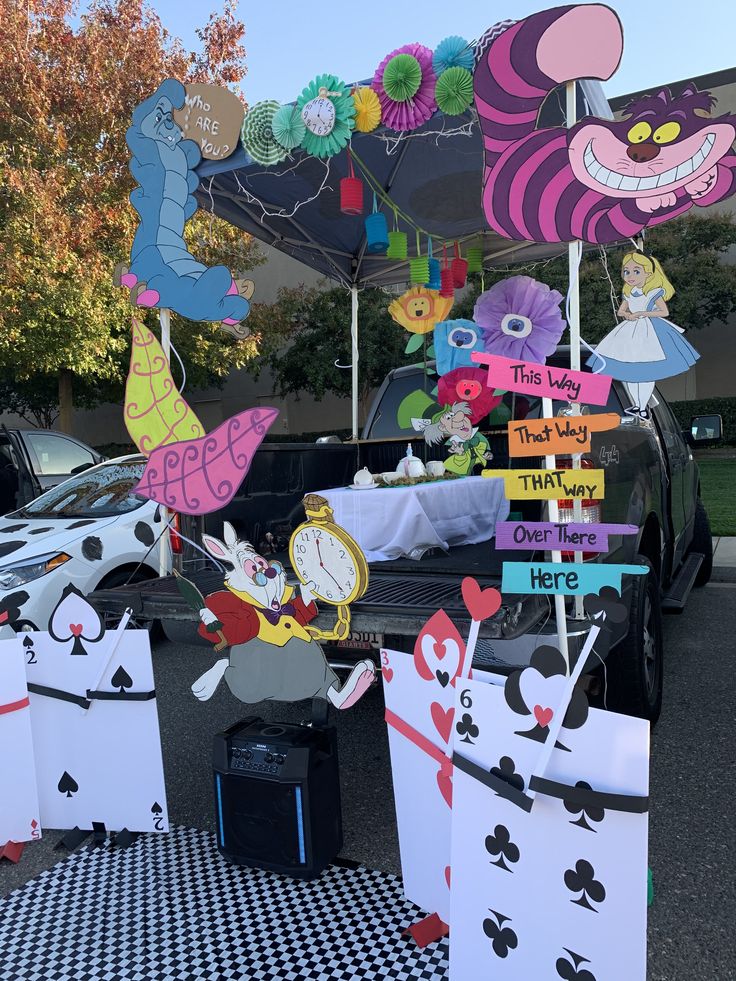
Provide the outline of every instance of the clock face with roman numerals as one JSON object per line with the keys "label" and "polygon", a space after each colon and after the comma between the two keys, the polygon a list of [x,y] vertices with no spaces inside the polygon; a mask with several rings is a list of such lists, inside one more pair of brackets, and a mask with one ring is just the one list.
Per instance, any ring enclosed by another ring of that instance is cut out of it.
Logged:
{"label": "clock face with roman numerals", "polygon": [[320,96],[310,100],[302,108],[301,116],[307,128],[316,136],[327,136],[335,126],[336,115],[334,105],[329,98]]}
{"label": "clock face with roman numerals", "polygon": [[354,556],[351,547],[332,530],[315,525],[307,524],[297,529],[292,536],[289,549],[292,565],[299,579],[305,583],[311,582],[315,584],[314,592],[321,600],[334,605],[349,603],[359,595],[363,587],[358,562]]}

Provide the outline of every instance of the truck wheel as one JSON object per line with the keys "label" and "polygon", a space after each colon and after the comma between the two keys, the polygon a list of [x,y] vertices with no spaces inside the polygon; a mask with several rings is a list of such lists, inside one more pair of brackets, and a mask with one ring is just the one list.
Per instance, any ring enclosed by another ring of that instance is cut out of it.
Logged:
{"label": "truck wheel", "polygon": [[648,566],[648,574],[633,577],[629,632],[622,642],[613,649],[606,661],[607,707],[615,711],[656,722],[661,712],[663,684],[663,643],[659,580],[649,560],[638,554],[633,562]]}
{"label": "truck wheel", "polygon": [[[128,585],[133,585],[145,582],[156,578],[155,574],[145,566],[132,571],[125,568],[114,570],[106,575],[95,589],[105,589]],[[151,620],[133,616],[129,622],[131,629],[143,629],[148,631],[151,641],[159,639],[161,632],[160,622],[156,620]],[[106,629],[114,629],[120,621],[120,616],[116,614],[110,614],[102,613]]]}
{"label": "truck wheel", "polygon": [[707,584],[711,578],[713,563],[713,542],[708,515],[702,500],[697,498],[694,523],[694,533],[691,548],[693,552],[703,554],[704,558],[694,582],[694,586],[701,587]]}

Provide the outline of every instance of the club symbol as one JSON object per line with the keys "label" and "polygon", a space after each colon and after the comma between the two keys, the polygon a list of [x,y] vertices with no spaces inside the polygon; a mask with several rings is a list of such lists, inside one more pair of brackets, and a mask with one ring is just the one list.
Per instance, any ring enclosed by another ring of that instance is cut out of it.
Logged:
{"label": "club symbol", "polygon": [[[599,823],[603,821],[605,816],[605,812],[604,808],[593,805],[580,805],[571,800],[564,800],[564,807],[569,813],[580,816],[577,820],[571,820],[569,823],[597,834],[597,829],[590,826],[587,822]],[[575,785],[576,788],[580,788],[586,790],[592,790],[591,786],[586,781],[578,781]]]}
{"label": "club symbol", "polygon": [[125,694],[125,689],[132,687],[133,682],[121,664],[111,678],[111,684],[113,688],[118,688],[121,694]]}
{"label": "club symbol", "polygon": [[67,798],[71,798],[79,789],[79,785],[67,771],[64,771],[57,785],[59,793],[66,796]]}
{"label": "club symbol", "polygon": [[582,892],[580,898],[569,900],[573,903],[594,912],[598,912],[591,903],[602,903],[606,897],[606,890],[602,883],[595,878],[595,869],[588,861],[581,859],[575,863],[575,868],[566,870],[564,874],[564,881],[567,888],[574,893]]}
{"label": "club symbol", "polygon": [[512,922],[510,918],[489,908],[489,912],[496,918],[485,918],[483,922],[483,930],[486,936],[492,940],[492,949],[499,958],[506,958],[510,950],[516,949],[518,945],[518,936],[511,927],[504,927],[503,923]]}
{"label": "club symbol", "polygon": [[586,969],[580,969],[582,963],[590,963],[589,960],[567,948],[563,948],[568,956],[571,958],[572,963],[562,956],[556,962],[556,969],[558,976],[566,981],[597,981],[592,972]]}
{"label": "club symbol", "polygon": [[457,734],[463,738],[459,741],[470,744],[474,744],[474,740],[479,736],[479,728],[473,721],[472,716],[468,713],[464,713],[455,727]]}
{"label": "club symbol", "polygon": [[490,863],[513,874],[513,870],[507,865],[505,860],[513,864],[518,863],[520,856],[520,851],[517,845],[511,841],[509,829],[503,825],[496,825],[493,835],[488,835],[485,840],[485,847],[491,856],[498,856],[497,860]]}
{"label": "club symbol", "polygon": [[151,813],[153,814],[154,830],[159,831],[163,831],[163,809],[158,802],[154,802],[151,808]]}
{"label": "club symbol", "polygon": [[524,780],[521,774],[515,772],[515,761],[510,757],[504,756],[500,758],[498,766],[492,767],[490,773],[516,789],[522,791],[524,790]]}

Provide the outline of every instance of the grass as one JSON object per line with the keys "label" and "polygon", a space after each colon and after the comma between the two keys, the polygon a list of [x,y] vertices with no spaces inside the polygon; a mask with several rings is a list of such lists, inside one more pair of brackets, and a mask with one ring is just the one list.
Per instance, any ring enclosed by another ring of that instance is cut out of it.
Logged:
{"label": "grass", "polygon": [[698,462],[701,480],[701,495],[709,516],[713,536],[736,536],[736,458],[724,459],[701,459]]}

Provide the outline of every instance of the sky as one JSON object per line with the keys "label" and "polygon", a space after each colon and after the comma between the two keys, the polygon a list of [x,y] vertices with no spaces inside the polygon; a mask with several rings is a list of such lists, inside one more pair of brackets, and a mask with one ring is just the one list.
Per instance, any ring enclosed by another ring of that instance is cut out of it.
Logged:
{"label": "sky", "polygon": [[[342,4],[297,0],[240,0],[239,15],[246,25],[245,43],[248,69],[242,88],[249,105],[264,99],[292,102],[312,78],[327,71],[350,83],[370,77],[383,57],[398,46],[414,41],[433,47],[448,34],[458,34],[472,41],[499,19],[517,19],[534,11],[557,5],[551,0],[534,3],[529,0],[420,0],[357,0]],[[616,75],[603,87],[608,98],[736,66],[736,2],[727,0],[609,0],[623,22],[625,42],[623,60]],[[216,0],[150,0],[166,28],[190,47],[198,46],[194,28],[205,23]]]}

